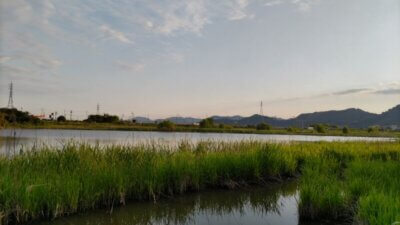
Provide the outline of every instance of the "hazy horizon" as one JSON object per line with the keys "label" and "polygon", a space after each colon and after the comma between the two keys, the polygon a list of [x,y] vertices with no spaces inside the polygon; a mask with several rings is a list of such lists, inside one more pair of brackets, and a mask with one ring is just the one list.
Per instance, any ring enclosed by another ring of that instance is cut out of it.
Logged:
{"label": "hazy horizon", "polygon": [[27,0],[0,1],[0,108],[8,105],[8,83],[14,82],[14,106],[36,114],[56,111],[60,114],[72,110],[75,119],[84,119],[87,113],[95,113],[98,102],[102,112],[128,117],[132,114],[156,119],[177,116],[202,118],[215,115],[227,116],[238,115],[247,116],[259,113],[262,100],[264,115],[289,118],[308,112],[357,108],[374,113],[380,113],[400,104],[400,0],[228,0],[216,1],[205,0],[171,1],[121,0],[117,1],[73,0],[68,1],[56,0],[31,1]]}

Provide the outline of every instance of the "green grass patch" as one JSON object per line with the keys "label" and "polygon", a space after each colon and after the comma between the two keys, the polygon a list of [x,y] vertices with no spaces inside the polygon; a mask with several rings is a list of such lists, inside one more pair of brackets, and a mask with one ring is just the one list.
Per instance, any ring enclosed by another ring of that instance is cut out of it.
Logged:
{"label": "green grass patch", "polygon": [[22,224],[32,220],[49,219],[101,207],[111,208],[118,205],[124,205],[127,201],[144,200],[154,201],[165,196],[171,196],[190,191],[199,191],[208,188],[233,188],[251,184],[264,184],[269,182],[300,175],[299,213],[302,220],[316,220],[325,219],[344,220],[371,225],[392,224],[399,220],[400,172],[400,142],[310,142],[270,143],[255,141],[242,141],[240,142],[201,142],[197,144],[182,143],[176,147],[159,145],[115,146],[104,147],[79,144],[70,144],[60,148],[44,147],[38,150],[26,152],[11,158],[0,156],[0,215],[2,224]]}
{"label": "green grass patch", "polygon": [[302,169],[302,175],[300,187],[300,202],[299,209],[300,215],[303,220],[327,219],[350,220],[355,224],[381,225],[384,224],[395,224],[400,221],[400,165],[399,161],[400,147],[398,142],[385,144],[381,143],[374,143],[368,146],[362,144],[357,148],[349,143],[348,149],[343,149],[339,147],[327,150],[319,156],[314,158],[309,158],[309,160]]}

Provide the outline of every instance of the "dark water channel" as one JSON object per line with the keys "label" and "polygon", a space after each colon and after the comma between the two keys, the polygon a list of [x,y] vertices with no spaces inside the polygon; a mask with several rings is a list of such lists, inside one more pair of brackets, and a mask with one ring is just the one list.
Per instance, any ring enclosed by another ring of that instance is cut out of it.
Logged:
{"label": "dark water channel", "polygon": [[206,225],[211,224],[226,225],[257,224],[270,225],[292,225],[337,224],[335,223],[309,223],[299,222],[299,218],[297,206],[298,196],[297,182],[290,182],[285,184],[276,184],[259,187],[243,188],[239,190],[217,190],[186,194],[167,199],[163,199],[156,202],[143,202],[129,203],[123,207],[114,208],[112,213],[104,209],[61,218],[51,221],[38,223],[34,225],[143,225],[141,224],[150,225],[173,224],[186,225]]}

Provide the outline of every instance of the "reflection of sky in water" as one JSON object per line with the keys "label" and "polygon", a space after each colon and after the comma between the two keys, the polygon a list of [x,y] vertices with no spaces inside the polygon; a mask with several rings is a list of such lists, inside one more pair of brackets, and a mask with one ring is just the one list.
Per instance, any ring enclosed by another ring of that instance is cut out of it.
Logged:
{"label": "reflection of sky in water", "polygon": [[272,141],[276,142],[297,141],[332,141],[369,140],[373,141],[380,140],[391,140],[387,138],[356,137],[322,136],[300,135],[271,135],[249,134],[215,133],[197,133],[175,132],[152,132],[130,131],[121,131],[65,130],[37,129],[5,129],[0,131],[0,136],[4,137],[0,142],[0,152],[13,154],[14,150],[17,154],[21,149],[26,150],[43,145],[52,146],[62,146],[71,141],[82,143],[105,145],[119,144],[124,145],[148,143],[175,145],[182,141],[187,141],[194,143],[204,140],[224,141],[255,140]]}
{"label": "reflection of sky in water", "polygon": [[35,225],[143,225],[163,225],[167,224],[190,225],[240,225],[244,224],[259,225],[340,225],[336,222],[328,223],[328,222],[312,224],[308,222],[299,221],[297,204],[299,194],[296,182],[289,182],[282,184],[271,184],[261,187],[251,187],[235,190],[225,190],[203,191],[199,193],[190,193],[159,200],[155,203],[150,201],[128,203],[126,206],[114,208],[111,215],[104,209],[57,219],[50,222],[43,222]]}
{"label": "reflection of sky in water", "polygon": [[248,189],[236,190],[227,190],[207,191],[199,193],[186,194],[169,199],[160,200],[156,203],[150,202],[138,202],[129,204],[125,207],[115,208],[110,216],[103,210],[58,219],[50,223],[48,221],[40,224],[45,225],[51,224],[58,225],[122,225],[151,224],[155,225],[168,224],[194,224],[198,225],[207,224],[229,225],[248,224],[271,224],[298,225],[297,199],[298,194],[297,189],[297,184],[294,182],[283,185],[268,185],[268,187],[260,187]]}

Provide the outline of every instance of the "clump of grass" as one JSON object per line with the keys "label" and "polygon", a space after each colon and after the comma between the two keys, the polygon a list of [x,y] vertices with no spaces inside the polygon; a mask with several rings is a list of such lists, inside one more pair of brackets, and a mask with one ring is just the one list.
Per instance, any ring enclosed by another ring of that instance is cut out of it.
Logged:
{"label": "clump of grass", "polygon": [[335,159],[322,157],[311,159],[306,163],[302,172],[303,177],[302,177],[300,186],[301,190],[300,197],[299,213],[301,217],[312,220],[321,219],[336,219],[334,220],[348,218],[350,212],[348,206],[348,201],[347,197],[343,191],[343,184],[339,181],[338,176],[339,163]]}
{"label": "clump of grass", "polygon": [[277,145],[257,142],[237,142],[235,143],[202,143],[198,145],[182,144],[175,149],[168,149],[160,150],[151,146],[120,146],[104,147],[85,145],[67,145],[62,149],[53,150],[44,148],[39,151],[27,152],[9,159],[4,158],[0,159],[0,211],[3,216],[2,223],[23,223],[27,221],[43,218],[51,218],[99,207],[111,207],[124,203],[129,200],[137,200],[148,199],[155,200],[161,196],[178,194],[188,191],[195,191],[210,187],[224,187],[233,188],[238,185],[246,183],[260,183],[272,177],[291,176],[295,174],[297,167],[295,157],[290,157],[291,153],[287,151],[287,156],[282,156]]}
{"label": "clump of grass", "polygon": [[[400,152],[400,147],[398,142],[392,143],[373,143],[369,146],[359,143],[358,148],[355,144],[343,145],[338,145],[333,149],[327,148],[313,157],[309,157],[303,168],[302,178],[300,186],[300,197],[299,212],[302,219],[309,219],[313,220],[326,218],[331,219],[351,219],[356,224],[366,224],[370,225],[387,224],[394,224],[400,221],[400,174],[399,154]],[[342,147],[348,147],[344,150]]]}
{"label": "clump of grass", "polygon": [[374,191],[366,195],[362,196],[359,201],[359,207],[357,217],[359,224],[377,225],[384,224],[392,224],[390,225],[400,224],[400,198],[398,193],[392,193]]}

